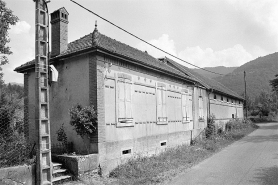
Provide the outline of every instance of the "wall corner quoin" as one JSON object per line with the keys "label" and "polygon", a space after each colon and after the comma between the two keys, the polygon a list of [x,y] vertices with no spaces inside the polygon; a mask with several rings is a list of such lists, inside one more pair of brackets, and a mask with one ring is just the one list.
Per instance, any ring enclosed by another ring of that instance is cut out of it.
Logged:
{"label": "wall corner quoin", "polygon": [[97,143],[101,143],[105,142],[105,115],[104,94],[104,66],[103,62],[99,59],[99,56],[98,56],[93,53],[92,52],[89,56],[89,96],[90,104],[94,106],[97,112],[98,119],[97,138]]}

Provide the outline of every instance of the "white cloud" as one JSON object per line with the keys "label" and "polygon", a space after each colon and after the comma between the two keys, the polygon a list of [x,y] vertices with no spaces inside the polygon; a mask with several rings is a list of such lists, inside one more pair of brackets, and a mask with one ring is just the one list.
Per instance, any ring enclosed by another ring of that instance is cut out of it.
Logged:
{"label": "white cloud", "polygon": [[183,59],[191,63],[200,67],[206,67],[223,66],[230,67],[235,66],[239,66],[253,59],[253,56],[249,53],[239,44],[238,44],[234,46],[233,47],[218,51],[213,51],[213,49],[209,48],[202,49],[202,48],[198,46],[194,47],[188,47],[184,50],[180,52],[178,56]]}
{"label": "white cloud", "polygon": [[14,82],[23,83],[23,74],[20,74],[13,71],[15,68],[33,59],[35,55],[34,50],[35,40],[35,36],[32,32],[30,34],[31,28],[30,24],[24,21],[20,21],[14,26],[9,30],[10,43],[8,43],[8,47],[9,45],[13,54],[8,56],[9,60],[9,63],[3,66],[3,70],[4,76],[3,78],[6,83],[10,82]]}
{"label": "white cloud", "polygon": [[9,33],[14,34],[16,34],[29,33],[31,26],[31,25],[24,21],[18,21],[16,25],[12,25],[10,31],[9,29]]}
{"label": "white cloud", "polygon": [[[148,42],[157,47],[171,54],[176,56],[176,51],[174,41],[169,38],[169,35],[165,34],[162,35],[162,36],[157,39],[153,39],[149,41]],[[168,55],[151,46],[146,44],[142,42],[137,45],[137,48],[143,51],[146,51],[151,55],[157,58],[161,57],[168,56]]]}
{"label": "white cloud", "polygon": [[[179,52],[176,49],[174,41],[170,39],[167,34],[163,34],[162,36],[157,39],[153,39],[149,42],[154,45],[174,55],[179,57],[184,60],[200,67],[205,67],[224,66],[228,67],[235,66],[239,66],[255,58],[249,53],[245,49],[242,45],[238,44],[233,46],[233,47],[217,51],[215,51],[211,48],[207,48],[203,49],[199,46],[193,47],[188,47],[183,50]],[[142,42],[137,45],[137,48],[143,51],[147,51],[151,55],[157,58],[166,56],[168,55]],[[174,60],[185,65],[189,67],[194,67],[184,63],[176,59]],[[174,58],[170,56],[169,56],[167,57]]]}
{"label": "white cloud", "polygon": [[269,34],[269,37],[276,40],[276,49],[278,49],[278,10],[277,12],[278,6],[278,1],[276,0],[227,0],[230,4],[234,6],[236,10],[243,11],[250,15],[255,22]]}

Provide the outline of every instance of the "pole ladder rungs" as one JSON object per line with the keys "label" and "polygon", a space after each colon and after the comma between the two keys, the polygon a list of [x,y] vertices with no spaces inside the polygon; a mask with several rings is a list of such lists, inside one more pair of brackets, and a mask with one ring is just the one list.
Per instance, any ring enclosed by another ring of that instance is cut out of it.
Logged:
{"label": "pole ladder rungs", "polygon": [[38,118],[36,124],[38,124],[38,138],[37,163],[37,184],[42,185],[52,185],[53,180],[52,176],[52,172],[51,149],[50,124],[49,115],[49,99],[48,76],[48,42],[49,22],[48,18],[49,18],[45,1],[43,0],[36,0],[36,17],[35,21],[36,29],[36,61],[35,65],[36,81],[36,92],[37,108],[36,117]]}

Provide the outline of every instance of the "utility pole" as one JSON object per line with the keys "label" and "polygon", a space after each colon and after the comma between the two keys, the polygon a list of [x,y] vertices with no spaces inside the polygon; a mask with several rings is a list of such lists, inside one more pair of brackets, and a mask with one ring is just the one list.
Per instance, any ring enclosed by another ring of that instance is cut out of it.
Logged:
{"label": "utility pole", "polygon": [[247,112],[248,114],[247,107],[247,101],[246,96],[247,98],[246,84],[246,73],[244,70],[244,87],[245,91],[244,91],[245,105],[245,119],[247,119]]}
{"label": "utility pole", "polygon": [[48,77],[49,55],[49,18],[47,5],[45,0],[33,0],[36,4],[35,7],[35,26],[36,30],[35,35],[35,80],[36,81],[35,88],[36,106],[35,121],[38,139],[37,141],[36,160],[36,185],[52,185],[52,170],[51,149],[50,128],[49,105],[49,96]]}

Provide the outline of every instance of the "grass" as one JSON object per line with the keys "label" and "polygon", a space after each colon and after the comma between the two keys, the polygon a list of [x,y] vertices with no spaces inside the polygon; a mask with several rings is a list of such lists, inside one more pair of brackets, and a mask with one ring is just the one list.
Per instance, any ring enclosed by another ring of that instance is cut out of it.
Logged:
{"label": "grass", "polygon": [[[87,176],[86,182],[90,182],[87,184],[120,184],[122,185],[161,184],[169,181],[178,174],[202,161],[235,141],[236,141],[255,130],[258,127],[249,121],[245,123],[236,120],[227,124],[228,126],[225,132],[215,128],[215,126],[209,128],[212,130],[206,129],[203,133],[203,139],[198,138],[192,142],[192,145],[182,145],[174,148],[170,148],[160,154],[149,157],[141,156],[139,155],[132,158],[126,163],[119,166],[110,173],[109,178],[100,178],[96,181],[90,181]],[[212,124],[213,120],[211,120]]]}

